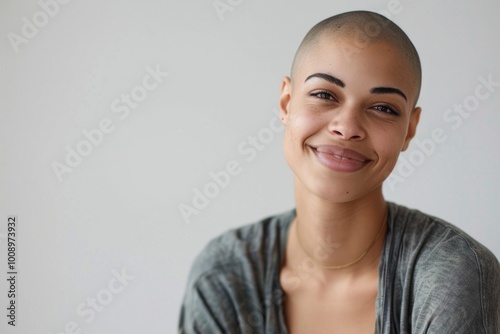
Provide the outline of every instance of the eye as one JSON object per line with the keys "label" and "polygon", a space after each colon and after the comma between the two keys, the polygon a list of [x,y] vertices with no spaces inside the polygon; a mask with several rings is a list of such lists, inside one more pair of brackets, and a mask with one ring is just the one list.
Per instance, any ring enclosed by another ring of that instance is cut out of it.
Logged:
{"label": "eye", "polygon": [[327,100],[336,100],[335,96],[330,93],[331,92],[325,91],[317,91],[319,92],[314,92],[310,93],[310,96],[312,96],[316,97],[320,99]]}
{"label": "eye", "polygon": [[377,112],[388,114],[397,116],[400,115],[400,112],[395,108],[391,106],[387,105],[377,105],[372,107],[372,109],[379,111]]}

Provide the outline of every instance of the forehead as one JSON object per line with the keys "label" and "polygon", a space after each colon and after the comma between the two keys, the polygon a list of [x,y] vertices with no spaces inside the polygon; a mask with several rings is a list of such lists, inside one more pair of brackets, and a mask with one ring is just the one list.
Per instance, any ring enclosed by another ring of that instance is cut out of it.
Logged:
{"label": "forehead", "polygon": [[345,82],[346,86],[363,84],[367,86],[392,86],[408,92],[412,96],[417,95],[418,85],[418,79],[410,62],[402,51],[395,44],[382,40],[366,42],[358,41],[349,36],[329,36],[320,38],[309,46],[304,52],[297,67],[297,81],[304,82],[305,78],[314,73],[327,73],[335,76]]}

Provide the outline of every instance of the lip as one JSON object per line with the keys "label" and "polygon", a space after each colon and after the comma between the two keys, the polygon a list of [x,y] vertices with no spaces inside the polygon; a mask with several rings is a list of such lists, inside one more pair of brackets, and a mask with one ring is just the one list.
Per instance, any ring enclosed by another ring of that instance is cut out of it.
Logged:
{"label": "lip", "polygon": [[312,149],[319,161],[321,163],[328,168],[335,171],[346,172],[354,172],[359,170],[366,166],[371,160],[371,159],[356,151],[338,146],[321,145],[319,146],[311,146]]}

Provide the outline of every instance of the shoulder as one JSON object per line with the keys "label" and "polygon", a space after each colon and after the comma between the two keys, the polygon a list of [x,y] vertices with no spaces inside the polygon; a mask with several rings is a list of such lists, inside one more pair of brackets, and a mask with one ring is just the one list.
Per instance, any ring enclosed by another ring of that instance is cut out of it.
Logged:
{"label": "shoulder", "polygon": [[294,209],[290,211],[230,230],[212,239],[204,248],[196,258],[191,268],[180,314],[179,328],[186,332],[202,332],[206,333],[233,332],[238,328],[246,328],[248,324],[248,317],[252,315],[261,316],[262,308],[272,290],[274,284],[272,280],[280,252],[280,243],[289,226],[289,222],[294,217]]}
{"label": "shoulder", "polygon": [[[439,218],[401,206],[392,204],[393,215],[392,232],[395,236],[398,251],[398,274],[405,277],[406,282],[410,282],[414,307],[413,322],[416,327],[420,326],[436,329],[430,332],[444,332],[445,327],[457,329],[455,333],[461,333],[465,330],[476,333],[491,333],[499,324],[500,282],[500,265],[493,253],[478,241],[459,228]],[[449,325],[450,320],[454,325]]]}
{"label": "shoulder", "polygon": [[231,271],[242,273],[246,272],[250,270],[257,271],[261,271],[265,270],[266,262],[272,260],[272,254],[278,251],[281,238],[288,228],[289,223],[295,214],[293,209],[279,214],[267,217],[261,220],[232,229],[225,232],[210,240],[207,244],[195,259],[190,272],[190,281],[194,283],[206,275],[212,275],[216,272],[222,272],[228,275]]}
{"label": "shoulder", "polygon": [[399,240],[400,248],[408,253],[407,256],[413,260],[418,260],[423,265],[432,267],[436,265],[440,265],[438,259],[446,258],[447,266],[459,270],[470,269],[471,266],[483,271],[490,268],[498,272],[498,261],[492,252],[478,241],[456,226],[442,219],[422,212],[418,210],[408,208],[401,205],[390,203],[390,208],[392,217],[391,226],[391,233],[394,234],[394,239]]}

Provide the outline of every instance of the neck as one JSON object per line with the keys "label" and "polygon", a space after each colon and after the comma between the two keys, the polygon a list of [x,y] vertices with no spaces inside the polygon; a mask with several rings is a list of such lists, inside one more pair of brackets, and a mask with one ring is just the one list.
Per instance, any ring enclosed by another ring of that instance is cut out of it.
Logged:
{"label": "neck", "polygon": [[309,256],[316,265],[315,275],[322,280],[329,280],[334,276],[359,274],[363,272],[372,272],[378,268],[378,262],[386,230],[386,222],[385,217],[387,206],[382,194],[381,188],[377,189],[363,197],[355,200],[338,203],[323,199],[313,195],[303,188],[299,180],[295,181],[297,217],[290,231],[290,240],[293,246],[290,260],[298,264]]}

